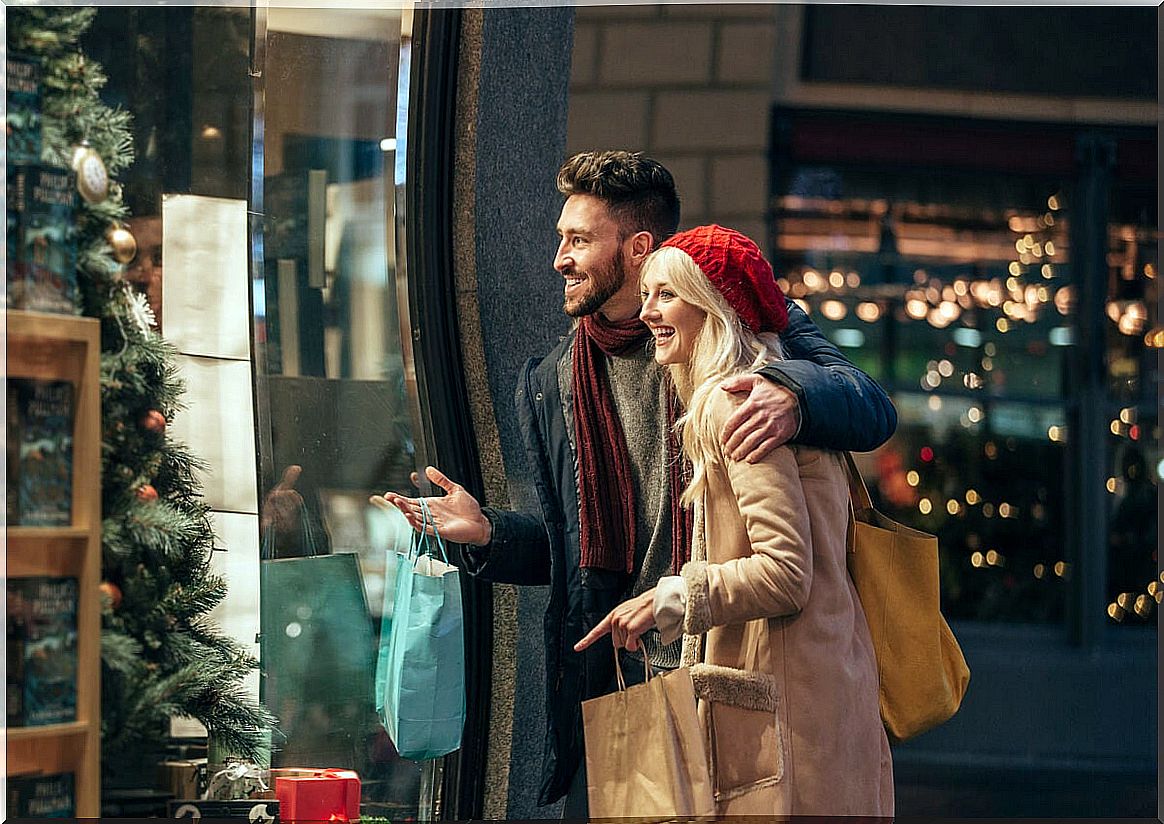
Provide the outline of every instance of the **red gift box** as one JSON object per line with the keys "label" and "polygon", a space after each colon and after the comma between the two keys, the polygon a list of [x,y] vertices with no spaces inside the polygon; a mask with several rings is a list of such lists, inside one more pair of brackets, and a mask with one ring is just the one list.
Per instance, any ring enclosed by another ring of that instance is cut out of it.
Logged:
{"label": "red gift box", "polygon": [[359,818],[361,784],[358,774],[352,770],[329,769],[317,771],[310,775],[288,776],[277,776],[275,780],[275,795],[279,802],[280,821],[284,823],[298,821],[304,822],[355,821]]}

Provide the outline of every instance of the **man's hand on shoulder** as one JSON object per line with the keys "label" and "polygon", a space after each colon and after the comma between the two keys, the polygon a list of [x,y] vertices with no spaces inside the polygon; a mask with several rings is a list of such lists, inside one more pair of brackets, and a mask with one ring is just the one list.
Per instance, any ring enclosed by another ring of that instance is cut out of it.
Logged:
{"label": "man's hand on shoulder", "polygon": [[721,390],[737,394],[748,394],[747,398],[726,422],[721,438],[726,454],[734,460],[755,463],[761,460],[769,453],[795,436],[800,427],[800,413],[798,399],[792,391],[755,372],[728,378],[720,384]]}

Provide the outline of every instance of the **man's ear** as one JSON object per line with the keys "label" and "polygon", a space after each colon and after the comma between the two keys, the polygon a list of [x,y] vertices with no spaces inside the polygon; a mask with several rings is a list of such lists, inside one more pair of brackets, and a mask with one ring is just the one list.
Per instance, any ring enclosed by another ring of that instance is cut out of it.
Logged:
{"label": "man's ear", "polygon": [[641,265],[645,258],[654,248],[655,242],[652,234],[648,231],[644,230],[636,233],[629,238],[631,259],[636,264]]}

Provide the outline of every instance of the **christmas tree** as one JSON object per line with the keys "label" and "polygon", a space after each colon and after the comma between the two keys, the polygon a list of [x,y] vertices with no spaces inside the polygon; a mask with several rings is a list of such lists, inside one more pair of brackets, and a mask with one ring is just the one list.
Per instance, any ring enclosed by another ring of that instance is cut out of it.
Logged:
{"label": "christmas tree", "polygon": [[210,571],[213,531],[195,474],[200,465],[188,448],[167,435],[167,422],[180,412],[183,387],[176,369],[174,351],[158,333],[147,300],[125,280],[125,267],[135,255],[135,241],[122,222],[129,216],[115,178],[132,164],[134,154],[128,113],[105,106],[98,95],[106,80],[101,68],[82,53],[77,42],[98,11],[91,7],[25,7],[8,9],[7,50],[37,63],[42,87],[40,163],[75,170],[80,194],[73,232],[77,255],[79,311],[101,321],[103,631],[102,636],[102,723],[103,762],[108,768],[132,754],[162,750],[171,716],[194,717],[227,750],[255,760],[274,718],[250,696],[242,681],[258,664],[243,646],[222,634],[207,615],[227,594],[224,580]]}

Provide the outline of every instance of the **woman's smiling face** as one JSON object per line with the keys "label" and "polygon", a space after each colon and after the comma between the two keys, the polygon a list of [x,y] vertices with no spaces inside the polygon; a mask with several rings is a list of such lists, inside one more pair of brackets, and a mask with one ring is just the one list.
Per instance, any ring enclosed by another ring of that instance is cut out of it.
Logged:
{"label": "woman's smiling face", "polygon": [[655,339],[655,360],[661,364],[687,363],[690,359],[696,339],[707,315],[704,311],[682,299],[674,292],[664,266],[652,266],[642,281],[642,294],[643,304],[639,317],[649,328]]}

